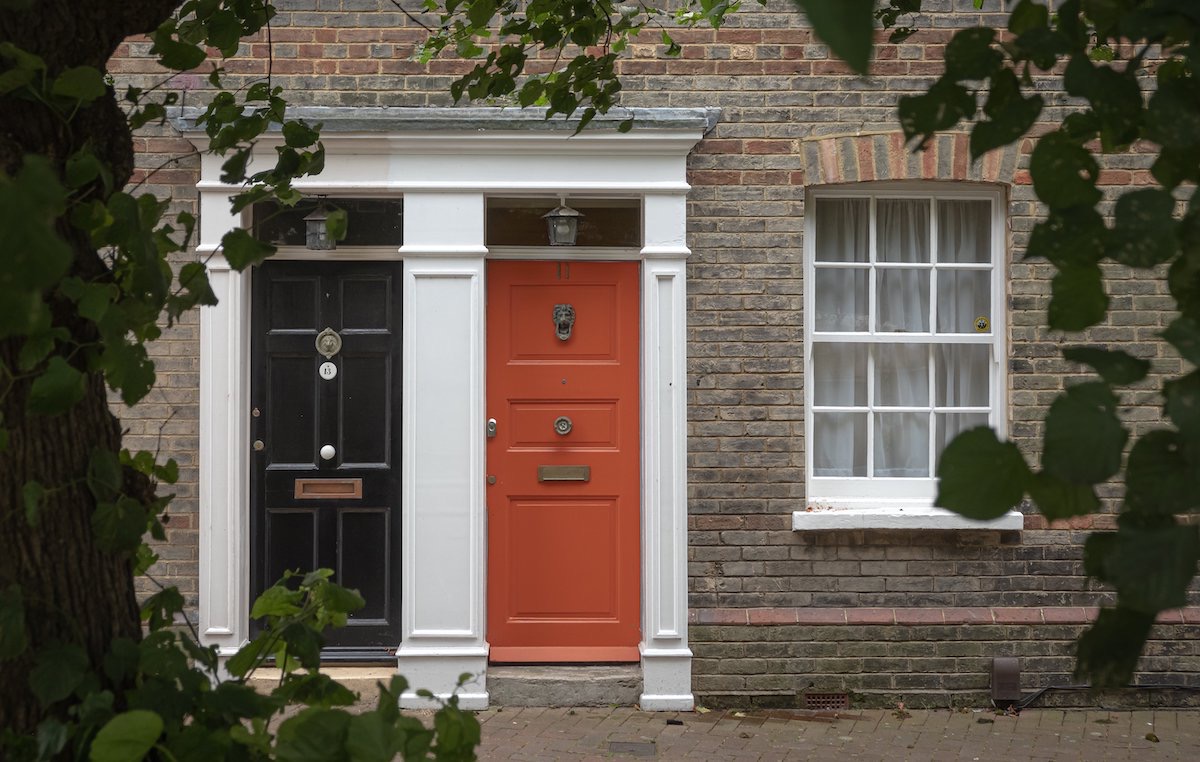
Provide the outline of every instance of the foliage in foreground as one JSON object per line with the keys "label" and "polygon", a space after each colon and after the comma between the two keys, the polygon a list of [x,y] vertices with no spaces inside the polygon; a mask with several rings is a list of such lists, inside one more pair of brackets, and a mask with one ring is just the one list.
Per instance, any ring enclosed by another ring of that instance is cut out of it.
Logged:
{"label": "foliage in foreground", "polygon": [[[35,695],[48,715],[37,728],[36,737],[7,734],[0,739],[5,760],[87,759],[96,762],[251,760],[277,759],[292,762],[389,762],[399,756],[405,759],[472,760],[480,738],[480,725],[472,714],[459,709],[456,694],[440,704],[429,729],[418,719],[400,714],[399,699],[408,683],[398,674],[387,685],[379,684],[379,700],[374,710],[353,714],[346,709],[359,698],[319,670],[323,630],[345,625],[348,613],[364,605],[359,594],[332,583],[329,569],[301,576],[289,574],[257,599],[251,616],[264,622],[259,633],[220,669],[217,648],[200,646],[193,633],[171,628],[184,603],[178,591],[171,587],[149,598],[141,611],[149,632],[140,642],[125,638],[115,640],[102,664],[91,664],[81,647],[63,643],[41,650],[31,679]],[[247,682],[267,662],[280,669],[280,679],[268,695],[260,692]],[[283,718],[286,709],[303,708]]]}

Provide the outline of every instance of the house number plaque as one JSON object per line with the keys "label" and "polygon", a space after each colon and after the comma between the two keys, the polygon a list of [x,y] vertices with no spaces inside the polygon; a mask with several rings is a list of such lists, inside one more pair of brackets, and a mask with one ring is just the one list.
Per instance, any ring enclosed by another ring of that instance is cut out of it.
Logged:
{"label": "house number plaque", "polygon": [[321,378],[328,381],[336,378],[338,371],[337,366],[331,362],[324,362],[319,367],[319,374]]}

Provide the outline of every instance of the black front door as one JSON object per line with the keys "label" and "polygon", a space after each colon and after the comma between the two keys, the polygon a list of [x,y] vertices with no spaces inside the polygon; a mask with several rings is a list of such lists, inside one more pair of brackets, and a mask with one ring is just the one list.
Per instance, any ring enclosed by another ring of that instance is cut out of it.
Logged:
{"label": "black front door", "polygon": [[327,632],[326,659],[387,659],[400,643],[400,546],[401,266],[396,263],[267,262],[253,272],[252,405],[252,599],[290,570],[334,569],[334,582],[359,590],[367,605],[351,616],[347,627]]}

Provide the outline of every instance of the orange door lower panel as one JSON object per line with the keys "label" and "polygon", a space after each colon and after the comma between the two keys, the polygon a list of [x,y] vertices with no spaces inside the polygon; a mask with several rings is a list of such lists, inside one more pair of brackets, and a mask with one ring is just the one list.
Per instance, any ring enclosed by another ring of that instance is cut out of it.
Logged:
{"label": "orange door lower panel", "polygon": [[[640,636],[640,429],[638,373],[639,302],[638,263],[491,262],[488,271],[488,415],[496,420],[496,435],[487,440],[488,499],[488,634],[492,662],[594,662],[637,661]],[[555,317],[568,304],[575,319],[566,338]]]}

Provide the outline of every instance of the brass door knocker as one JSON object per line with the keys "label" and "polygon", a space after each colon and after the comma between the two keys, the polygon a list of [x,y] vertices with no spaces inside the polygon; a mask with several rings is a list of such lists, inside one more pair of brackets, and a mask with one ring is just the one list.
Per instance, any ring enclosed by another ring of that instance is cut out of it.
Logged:
{"label": "brass door knocker", "polygon": [[327,327],[317,335],[315,342],[316,350],[328,360],[338,353],[342,347],[342,339],[338,333],[331,328]]}
{"label": "brass door knocker", "polygon": [[556,335],[559,340],[565,341],[569,339],[571,335],[576,316],[574,308],[571,304],[555,304],[553,311],[553,319]]}

